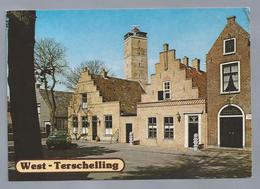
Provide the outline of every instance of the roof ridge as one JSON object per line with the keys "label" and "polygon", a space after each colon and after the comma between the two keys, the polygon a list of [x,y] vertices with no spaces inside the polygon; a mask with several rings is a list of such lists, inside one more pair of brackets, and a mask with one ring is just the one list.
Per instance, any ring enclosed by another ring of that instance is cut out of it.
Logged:
{"label": "roof ridge", "polygon": [[[112,79],[116,79],[128,82],[138,83],[139,85],[139,82],[138,81],[130,80],[122,78],[110,76],[108,76],[105,78]],[[105,79],[102,75],[96,74],[91,74],[91,75],[100,77]]]}

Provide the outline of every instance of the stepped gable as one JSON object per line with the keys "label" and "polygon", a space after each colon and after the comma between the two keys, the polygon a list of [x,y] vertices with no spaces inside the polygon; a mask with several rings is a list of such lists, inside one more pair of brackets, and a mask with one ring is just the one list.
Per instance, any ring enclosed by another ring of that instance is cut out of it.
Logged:
{"label": "stepped gable", "polygon": [[132,81],[118,78],[106,76],[91,74],[91,76],[101,95],[103,99],[103,102],[119,101],[120,103],[120,111],[122,115],[126,114],[124,115],[136,114],[136,104],[141,101],[141,94],[145,93],[144,89],[141,87],[140,83],[136,81]]}
{"label": "stepped gable", "polygon": [[188,66],[182,63],[180,63],[180,67],[181,69],[185,69],[186,73],[186,78],[188,79],[192,79],[192,86],[194,87],[198,87],[199,97],[200,98],[206,98],[206,92],[207,94],[206,87],[207,84],[206,79],[206,72],[199,70],[201,71],[196,70],[195,68]]}

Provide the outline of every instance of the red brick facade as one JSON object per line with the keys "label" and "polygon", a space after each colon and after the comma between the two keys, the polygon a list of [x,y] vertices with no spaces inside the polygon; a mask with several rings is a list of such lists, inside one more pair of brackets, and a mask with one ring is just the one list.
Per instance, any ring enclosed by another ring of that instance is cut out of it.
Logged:
{"label": "red brick facade", "polygon": [[[215,146],[219,145],[220,136],[218,112],[226,105],[233,104],[241,108],[244,114],[243,115],[244,124],[245,126],[243,132],[243,146],[247,147],[251,147],[251,89],[250,62],[250,37],[248,33],[240,26],[239,26],[235,20],[235,17],[228,17],[227,20],[227,24],[224,29],[215,42],[207,55],[206,59],[207,77],[207,116],[208,123],[207,130],[208,146]],[[240,87],[240,91],[231,94],[229,93],[221,94],[221,83],[223,83],[221,77],[221,64],[231,62],[235,62],[233,61],[240,62],[240,68]],[[235,37],[235,52],[226,56],[223,52],[224,50],[223,44],[225,39],[230,39]]]}

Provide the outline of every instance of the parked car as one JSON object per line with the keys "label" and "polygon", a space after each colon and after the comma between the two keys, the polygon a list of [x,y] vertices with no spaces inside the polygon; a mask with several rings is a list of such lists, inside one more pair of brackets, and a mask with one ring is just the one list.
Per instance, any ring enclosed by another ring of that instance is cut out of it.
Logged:
{"label": "parked car", "polygon": [[66,131],[52,131],[49,135],[46,142],[47,148],[49,149],[53,147],[55,148],[56,147],[67,147],[71,145],[71,138]]}

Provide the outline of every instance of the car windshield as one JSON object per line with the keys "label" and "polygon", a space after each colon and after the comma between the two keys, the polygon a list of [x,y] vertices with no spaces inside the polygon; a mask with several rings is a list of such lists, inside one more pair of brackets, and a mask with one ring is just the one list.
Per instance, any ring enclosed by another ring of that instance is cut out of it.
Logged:
{"label": "car windshield", "polygon": [[66,136],[68,134],[65,132],[53,132],[49,135],[52,136]]}

